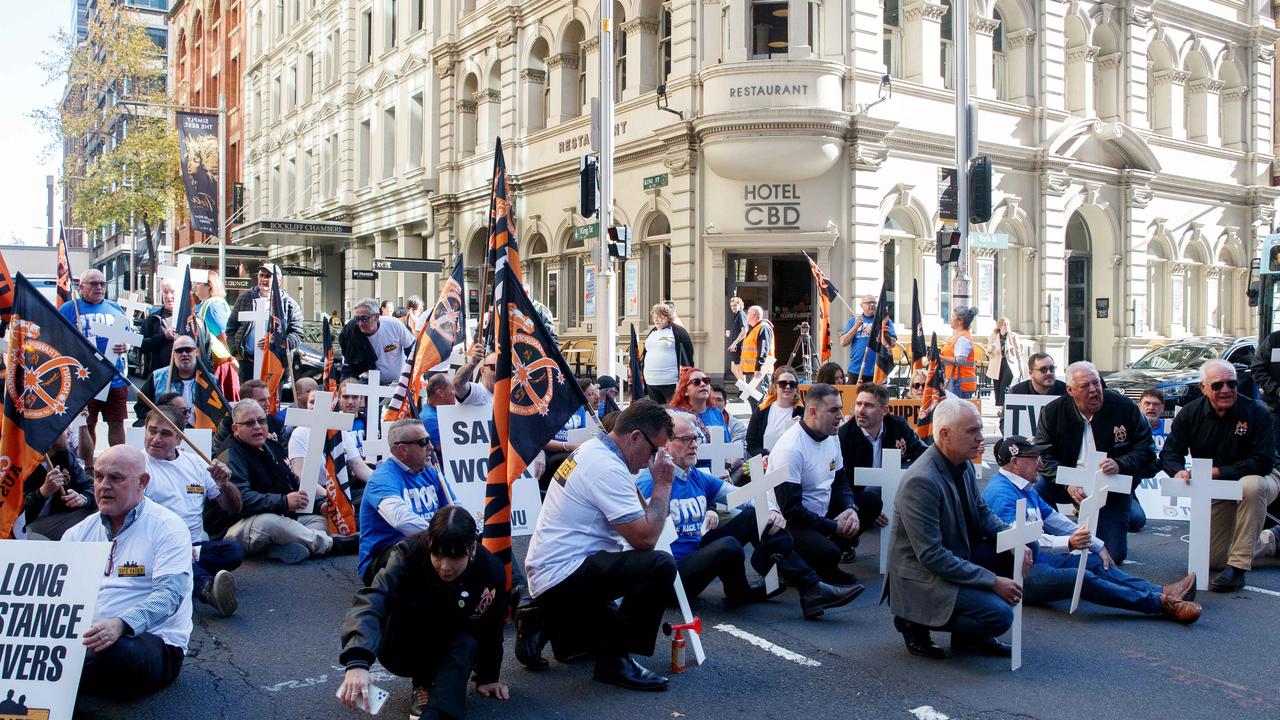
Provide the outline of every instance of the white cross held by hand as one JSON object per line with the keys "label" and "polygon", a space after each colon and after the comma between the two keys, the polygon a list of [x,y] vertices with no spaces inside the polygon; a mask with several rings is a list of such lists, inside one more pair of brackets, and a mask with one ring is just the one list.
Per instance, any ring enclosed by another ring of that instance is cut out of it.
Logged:
{"label": "white cross held by hand", "polygon": [[[674,582],[674,589],[683,623],[687,624],[693,622],[694,618],[682,581],[677,570]],[[668,513],[663,530],[656,543],[655,548],[672,555],[671,544],[679,538],[672,518]],[[694,652],[695,665],[700,665],[704,663],[706,658],[699,634],[689,629],[688,633],[688,641]]]}
{"label": "white cross held by hand", "polygon": [[382,400],[392,398],[398,389],[396,385],[381,385],[381,372],[376,369],[372,369],[367,372],[367,382],[361,383],[353,381],[347,383],[346,390],[348,394],[361,396],[366,398],[366,426],[365,451],[367,457],[369,441],[376,442],[385,439],[382,430],[381,422],[382,414]]}
{"label": "white cross held by hand", "polygon": [[309,434],[299,486],[299,490],[305,492],[312,502],[316,497],[316,488],[321,469],[324,465],[323,451],[328,429],[351,430],[354,419],[354,414],[332,411],[333,394],[326,391],[315,391],[312,396],[312,409],[291,407],[286,410],[285,423],[296,428],[305,427],[309,428]]}
{"label": "white cross held by hand", "polygon": [[[748,461],[752,480],[748,484],[732,489],[727,496],[727,504],[731,510],[748,502],[753,502],[757,529],[757,536],[762,542],[765,535],[765,531],[773,503],[772,494],[775,488],[788,480],[788,470],[786,465],[775,463],[766,472],[764,468],[763,456],[755,456]],[[778,589],[779,584],[776,563],[769,571],[765,578],[766,592],[771,593]]]}
{"label": "white cross held by hand", "polygon": [[[1080,468],[1058,467],[1056,484],[1089,489],[1089,495],[1079,505],[1077,521],[1080,526],[1092,532],[1096,530],[1099,512],[1106,502],[1109,493],[1130,494],[1132,490],[1132,477],[1118,474],[1108,475],[1101,471],[1100,464],[1108,458],[1105,453],[1093,451],[1083,454]],[[1078,608],[1090,549],[1086,548],[1081,551],[1070,611],[1074,613]]]}
{"label": "white cross held by hand", "polygon": [[750,383],[745,382],[741,377],[737,379],[735,385],[739,390],[744,398],[753,399],[758,403],[763,399],[763,394],[758,387],[763,378],[763,374]]}
{"label": "white cross held by hand", "polygon": [[724,440],[724,429],[720,426],[707,426],[709,441],[704,443],[700,442],[697,447],[697,457],[699,461],[710,460],[710,471],[713,476],[724,479],[728,474],[728,467],[743,458],[743,448],[740,443]]}
{"label": "white cross held by hand", "polygon": [[267,325],[270,320],[270,303],[267,299],[257,298],[254,302],[254,309],[250,311],[241,311],[238,315],[239,322],[251,322],[253,326],[254,348],[254,378],[261,378],[264,359],[263,350],[256,344],[265,337]]}
{"label": "white cross held by hand", "polygon": [[1210,530],[1213,500],[1231,500],[1238,501],[1242,499],[1242,487],[1239,481],[1214,479],[1212,473],[1213,463],[1211,459],[1192,458],[1190,479],[1162,478],[1162,495],[1168,497],[1186,497],[1190,499],[1190,533],[1188,555],[1188,571],[1196,573],[1198,590],[1208,591]]}
{"label": "white cross held by hand", "polygon": [[117,303],[122,309],[131,323],[136,315],[142,314],[144,317],[148,309],[148,304],[143,300],[139,294],[130,292],[126,294],[123,299],[117,301]]}
{"label": "white cross held by hand", "polygon": [[903,473],[901,466],[901,450],[885,448],[882,452],[881,468],[853,468],[853,485],[880,488],[883,507],[882,513],[890,520],[880,532],[880,574],[887,574],[888,547],[890,538],[896,497]]}
{"label": "white cross held by hand", "polygon": [[[1037,542],[1043,531],[1043,521],[1026,522],[1026,498],[1019,498],[1016,503],[1016,515],[1011,527],[997,533],[997,552],[1013,551],[1014,558],[1013,563],[1014,582],[1021,588],[1023,582],[1023,565],[1028,543]],[[1014,618],[1011,630],[1012,648],[1012,670],[1018,670],[1022,664],[1022,634],[1023,604],[1021,600],[1014,608]]]}

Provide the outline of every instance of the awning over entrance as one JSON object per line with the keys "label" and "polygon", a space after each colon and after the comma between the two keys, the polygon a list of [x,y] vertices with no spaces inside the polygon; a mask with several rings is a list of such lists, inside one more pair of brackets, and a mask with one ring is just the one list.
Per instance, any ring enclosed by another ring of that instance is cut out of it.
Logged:
{"label": "awning over entrance", "polygon": [[233,232],[233,241],[238,244],[250,244],[268,248],[286,248],[292,246],[300,247],[323,241],[342,242],[350,240],[353,226],[349,223],[330,221],[308,221],[263,219],[240,227]]}

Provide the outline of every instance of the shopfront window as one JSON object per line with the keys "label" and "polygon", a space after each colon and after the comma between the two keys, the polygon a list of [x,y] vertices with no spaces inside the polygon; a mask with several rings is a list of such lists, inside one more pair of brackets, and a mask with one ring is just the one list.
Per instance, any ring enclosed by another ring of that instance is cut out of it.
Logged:
{"label": "shopfront window", "polygon": [[788,28],[789,2],[785,0],[753,0],[751,8],[751,28],[752,34],[751,43],[753,59],[763,59],[786,56],[789,45]]}

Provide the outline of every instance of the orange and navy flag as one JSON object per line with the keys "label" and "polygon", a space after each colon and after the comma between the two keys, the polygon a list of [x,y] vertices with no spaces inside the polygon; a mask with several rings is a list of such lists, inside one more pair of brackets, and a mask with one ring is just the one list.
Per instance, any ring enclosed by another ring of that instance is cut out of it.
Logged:
{"label": "orange and navy flag", "polygon": [[11,315],[14,300],[15,288],[13,278],[9,271],[2,254],[0,254],[0,335],[2,335]]}
{"label": "orange and navy flag", "polygon": [[918,280],[913,280],[913,285],[911,342],[912,364],[913,371],[923,368],[926,361],[928,352],[925,341],[921,308],[919,297]]}
{"label": "orange and navy flag", "polygon": [[179,302],[177,313],[175,317],[175,330],[177,334],[190,336],[198,342],[199,336],[193,311],[191,275],[189,266],[184,271],[184,277],[181,292],[178,298]]}
{"label": "orange and navy flag", "polygon": [[393,396],[389,402],[383,417],[383,424],[417,416],[423,377],[429,369],[448,359],[455,344],[465,340],[465,267],[460,254],[451,275],[444,285],[428,319],[421,327],[411,355],[412,362],[406,363]]}
{"label": "orange and navy flag", "polygon": [[[59,308],[74,300],[74,288],[66,243],[65,231],[60,229],[57,259],[57,302]],[[78,302],[73,307],[78,318],[79,311]]]}
{"label": "orange and navy flag", "polygon": [[939,351],[937,345],[937,334],[933,332],[928,353],[928,366],[925,389],[921,399],[921,405],[917,413],[916,422],[916,430],[921,439],[927,439],[932,436],[933,412],[937,405],[946,397],[944,368],[939,358]]}
{"label": "orange and navy flag", "polygon": [[873,383],[884,384],[892,372],[894,367],[893,352],[894,343],[887,299],[887,287],[883,285],[878,301],[876,313],[872,325],[868,341],[868,351],[874,359],[875,363],[873,374]]}
{"label": "orange and navy flag", "polygon": [[270,318],[267,327],[267,341],[260,379],[266,384],[268,392],[268,415],[275,415],[279,409],[280,390],[286,374],[285,362],[288,356],[287,338],[284,328],[284,309],[279,284],[280,278],[277,272],[272,278],[271,289]]}
{"label": "orange and navy flag", "polygon": [[5,460],[0,479],[0,537],[12,537],[14,523],[23,509],[24,482],[52,444],[82,410],[116,375],[116,369],[20,273],[15,279],[9,346],[6,361],[9,371],[5,384],[3,415],[0,419],[0,456]]}
{"label": "orange and navy flag", "polygon": [[818,322],[818,335],[820,347],[820,356],[822,363],[830,360],[832,345],[830,325],[830,309],[832,301],[839,297],[839,292],[825,275],[814,260],[805,253],[817,286],[820,311]]}
{"label": "orange and navy flag", "polygon": [[522,282],[523,278],[512,212],[505,160],[501,140],[499,137],[496,142],[491,198],[491,209],[487,268],[495,274],[495,299],[498,272],[503,265],[511,267],[515,280]]}
{"label": "orange and navy flag", "polygon": [[333,339],[330,324],[326,319],[322,324],[322,344],[323,366],[320,384],[321,388],[327,392],[336,393],[338,385],[336,376],[333,372]]}
{"label": "orange and navy flag", "polygon": [[543,448],[580,408],[587,405],[587,400],[511,267],[499,268],[494,285],[501,291],[496,297],[495,349],[497,354],[494,394],[494,431],[491,436],[484,514],[483,545],[505,565],[508,590],[511,582],[511,486]]}
{"label": "orange and navy flag", "polygon": [[329,429],[327,433],[324,446],[325,472],[324,483],[326,490],[326,497],[322,505],[323,513],[327,520],[330,534],[343,537],[357,535],[356,512],[350,496],[351,491],[341,430]]}
{"label": "orange and navy flag", "polygon": [[195,382],[192,398],[193,428],[217,430],[230,409],[225,397],[215,377],[202,357],[197,352]]}

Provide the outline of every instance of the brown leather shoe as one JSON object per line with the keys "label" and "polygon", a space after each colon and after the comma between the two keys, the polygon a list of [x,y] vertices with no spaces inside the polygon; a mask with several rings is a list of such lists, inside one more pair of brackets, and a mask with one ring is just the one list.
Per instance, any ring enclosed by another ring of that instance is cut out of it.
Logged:
{"label": "brown leather shoe", "polygon": [[1194,623],[1200,618],[1202,609],[1200,605],[1194,602],[1177,599],[1168,595],[1161,595],[1162,616],[1188,626]]}
{"label": "brown leather shoe", "polygon": [[1183,600],[1190,601],[1195,599],[1196,593],[1196,574],[1192,572],[1180,580],[1166,585],[1162,586],[1162,594],[1173,598],[1177,600]]}

